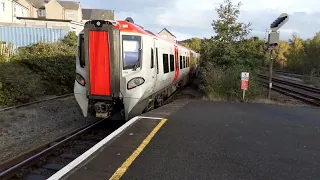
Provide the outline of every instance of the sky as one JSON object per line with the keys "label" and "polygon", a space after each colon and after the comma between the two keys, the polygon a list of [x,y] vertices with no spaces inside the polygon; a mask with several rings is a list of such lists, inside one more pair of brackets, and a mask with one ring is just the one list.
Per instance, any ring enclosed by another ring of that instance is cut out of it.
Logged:
{"label": "sky", "polygon": [[[224,1],[222,0],[160,0],[119,0],[115,1],[107,0],[80,0],[82,8],[107,9],[114,10],[116,20],[123,20],[127,17],[133,18],[134,22],[155,33],[157,33],[164,28],[166,28],[177,37],[177,40],[182,40],[194,37],[204,38],[208,38],[214,35],[211,24],[212,20],[217,19],[217,14],[215,9]],[[271,23],[282,13],[289,13],[289,21],[280,28],[280,39],[287,40],[292,37],[292,33],[296,33],[302,38],[312,38],[316,32],[320,31],[320,0],[271,0],[267,1],[259,0],[241,0],[242,4],[238,21],[246,23],[251,22],[252,31],[249,36],[257,36],[262,39],[266,37],[266,29],[269,29]],[[235,4],[240,1],[230,0]]]}

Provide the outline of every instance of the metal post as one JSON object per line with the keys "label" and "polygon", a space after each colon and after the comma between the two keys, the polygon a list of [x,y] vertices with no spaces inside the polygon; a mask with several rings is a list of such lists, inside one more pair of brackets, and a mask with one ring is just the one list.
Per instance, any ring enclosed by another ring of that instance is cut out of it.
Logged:
{"label": "metal post", "polygon": [[272,82],[272,76],[273,62],[273,54],[274,50],[272,48],[270,51],[270,56],[269,71],[269,87],[268,98],[270,101],[271,97]]}
{"label": "metal post", "polygon": [[243,100],[244,102],[245,94],[245,90],[243,90]]}

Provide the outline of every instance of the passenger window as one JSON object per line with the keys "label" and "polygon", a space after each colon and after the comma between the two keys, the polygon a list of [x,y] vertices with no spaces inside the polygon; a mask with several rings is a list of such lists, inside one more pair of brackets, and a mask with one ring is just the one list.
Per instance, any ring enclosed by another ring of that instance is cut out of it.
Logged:
{"label": "passenger window", "polygon": [[169,64],[168,59],[169,61],[168,56],[168,54],[163,54],[163,61],[164,73],[168,73],[169,71]]}
{"label": "passenger window", "polygon": [[187,57],[187,67],[189,67],[189,57]]}
{"label": "passenger window", "polygon": [[184,68],[183,67],[182,60],[182,56],[180,56],[180,69]]}
{"label": "passenger window", "polygon": [[151,48],[151,69],[154,68],[154,57],[153,48]]}
{"label": "passenger window", "polygon": [[158,48],[156,48],[156,55],[157,69],[157,74],[159,74],[159,69],[158,56]]}
{"label": "passenger window", "polygon": [[174,71],[174,55],[170,54],[170,72]]}
{"label": "passenger window", "polygon": [[84,35],[82,34],[80,34],[79,39],[79,46],[78,53],[80,66],[83,68],[85,65],[85,55],[84,40]]}
{"label": "passenger window", "polygon": [[183,68],[187,67],[186,66],[185,56],[183,56]]}

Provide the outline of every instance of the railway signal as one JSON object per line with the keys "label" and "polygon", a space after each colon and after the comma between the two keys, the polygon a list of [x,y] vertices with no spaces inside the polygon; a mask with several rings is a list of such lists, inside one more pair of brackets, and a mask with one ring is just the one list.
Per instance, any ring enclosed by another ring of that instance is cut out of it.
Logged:
{"label": "railway signal", "polygon": [[267,49],[274,49],[278,48],[279,42],[279,32],[271,32],[268,37],[268,46],[269,48]]}
{"label": "railway signal", "polygon": [[282,27],[289,19],[289,17],[287,13],[283,13],[272,23],[271,23],[270,27],[273,32],[276,31]]}
{"label": "railway signal", "polygon": [[273,62],[273,58],[274,50],[279,47],[279,32],[276,31],[281,28],[289,19],[289,17],[287,13],[282,13],[276,20],[272,22],[270,26],[271,30],[271,31],[268,36],[268,40],[266,44],[270,53],[269,73],[269,86],[268,99],[272,98],[271,97],[272,81],[272,74]]}

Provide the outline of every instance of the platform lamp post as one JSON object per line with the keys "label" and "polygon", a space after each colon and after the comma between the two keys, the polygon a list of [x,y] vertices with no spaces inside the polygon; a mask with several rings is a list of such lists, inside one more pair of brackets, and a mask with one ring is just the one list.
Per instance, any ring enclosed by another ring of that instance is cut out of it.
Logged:
{"label": "platform lamp post", "polygon": [[281,28],[289,19],[289,17],[287,13],[283,13],[270,25],[271,31],[268,36],[268,42],[267,42],[269,53],[270,51],[270,55],[269,72],[269,86],[268,99],[272,98],[271,97],[272,81],[272,74],[274,54],[275,48],[276,50],[279,46],[279,32],[276,31]]}

